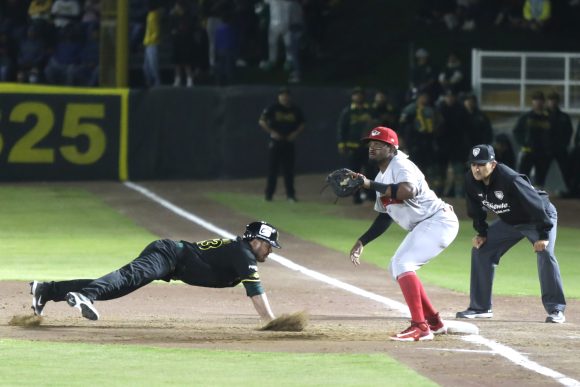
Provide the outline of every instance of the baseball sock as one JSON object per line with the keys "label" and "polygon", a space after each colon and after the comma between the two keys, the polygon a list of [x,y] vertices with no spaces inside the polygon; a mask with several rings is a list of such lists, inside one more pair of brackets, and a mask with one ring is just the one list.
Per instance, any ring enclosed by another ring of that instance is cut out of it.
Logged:
{"label": "baseball sock", "polygon": [[422,306],[424,314],[426,317],[430,317],[435,316],[437,312],[433,306],[427,295],[421,282],[418,279],[421,291],[421,298]]}
{"label": "baseball sock", "polygon": [[422,285],[415,272],[409,271],[411,272],[406,272],[400,275],[397,279],[406,302],[410,310],[412,321],[418,323],[425,322],[425,316],[423,312],[421,292],[422,288]]}

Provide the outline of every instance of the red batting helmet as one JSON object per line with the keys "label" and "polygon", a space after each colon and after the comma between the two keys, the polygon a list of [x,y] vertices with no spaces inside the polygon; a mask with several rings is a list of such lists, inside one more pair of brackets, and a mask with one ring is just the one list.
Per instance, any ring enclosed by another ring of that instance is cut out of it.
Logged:
{"label": "red batting helmet", "polygon": [[398,150],[399,144],[397,133],[393,129],[385,127],[376,127],[369,132],[368,136],[363,138],[363,141],[367,142],[372,140],[384,142],[393,145]]}

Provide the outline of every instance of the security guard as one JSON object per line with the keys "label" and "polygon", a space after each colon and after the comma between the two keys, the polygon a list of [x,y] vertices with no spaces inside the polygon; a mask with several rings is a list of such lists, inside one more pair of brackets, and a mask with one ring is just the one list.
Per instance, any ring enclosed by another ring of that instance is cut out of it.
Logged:
{"label": "security guard", "polygon": [[178,280],[193,286],[217,288],[233,287],[242,283],[256,310],[265,323],[275,319],[260,280],[257,262],[263,263],[274,248],[282,248],[278,242],[278,231],[272,225],[260,220],[247,225],[244,235],[235,239],[215,239],[198,242],[176,241],[166,239],[154,241],[146,247],[136,259],[119,269],[97,279],[83,279],[54,282],[41,282],[35,281],[31,282],[32,308],[36,315],[41,315],[47,301],[64,301],[81,311],[82,316],[90,320],[99,320],[99,314],[93,304],[94,301],[110,300],[124,296],[156,280]]}
{"label": "security guard", "polygon": [[[492,287],[495,269],[503,255],[513,246],[525,237],[531,242],[536,253],[543,305],[548,315],[545,321],[551,323],[563,323],[565,319],[564,313],[566,305],[558,262],[554,254],[557,226],[557,213],[546,192],[534,188],[527,177],[496,161],[492,145],[482,144],[472,148],[469,161],[471,171],[466,174],[466,194],[468,214],[473,220],[473,225],[478,234],[472,240],[470,304],[468,309],[457,313],[456,318],[489,318],[493,317],[492,306]],[[486,210],[494,212],[499,218],[490,225],[486,222]]]}
{"label": "security guard", "polygon": [[283,87],[278,92],[277,102],[271,105],[262,112],[258,122],[261,128],[270,135],[269,150],[268,177],[265,192],[265,201],[271,201],[276,190],[278,172],[281,167],[284,177],[287,199],[291,202],[296,202],[296,196],[294,182],[295,154],[295,141],[297,137],[305,128],[305,121],[302,110],[292,102],[289,88]]}

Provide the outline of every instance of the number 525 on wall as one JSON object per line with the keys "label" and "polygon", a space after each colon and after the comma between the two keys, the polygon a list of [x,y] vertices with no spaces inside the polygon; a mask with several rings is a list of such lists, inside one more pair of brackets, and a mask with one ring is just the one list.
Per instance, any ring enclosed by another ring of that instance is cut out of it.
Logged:
{"label": "number 525 on wall", "polygon": [[123,162],[122,157],[120,136],[122,131],[120,95],[28,94],[17,93],[13,94],[0,94],[3,100],[0,109],[0,178],[5,180],[42,179],[60,179],[64,180],[104,178],[123,179],[122,166]]}

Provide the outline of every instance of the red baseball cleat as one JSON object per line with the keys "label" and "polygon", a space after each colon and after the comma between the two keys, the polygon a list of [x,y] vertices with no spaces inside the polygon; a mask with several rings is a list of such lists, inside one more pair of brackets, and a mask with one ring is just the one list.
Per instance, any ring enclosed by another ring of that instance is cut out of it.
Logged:
{"label": "red baseball cleat", "polygon": [[390,337],[391,340],[400,341],[418,341],[433,340],[434,336],[426,322],[415,322],[411,321],[411,326],[405,330],[400,333]]}
{"label": "red baseball cleat", "polygon": [[440,318],[439,313],[436,313],[435,315],[428,317],[427,318],[427,324],[428,324],[431,331],[434,335],[442,334],[446,334],[447,332],[447,327]]}

